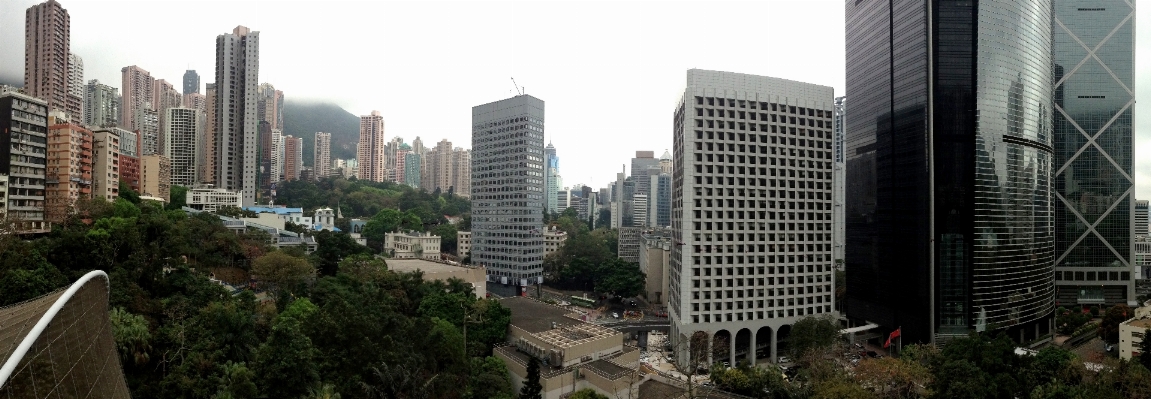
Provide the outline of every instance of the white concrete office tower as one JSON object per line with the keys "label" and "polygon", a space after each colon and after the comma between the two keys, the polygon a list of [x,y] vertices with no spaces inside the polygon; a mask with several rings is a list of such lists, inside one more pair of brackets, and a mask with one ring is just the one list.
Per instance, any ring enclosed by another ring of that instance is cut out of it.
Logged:
{"label": "white concrete office tower", "polygon": [[625,208],[624,203],[625,199],[624,194],[625,173],[620,171],[617,175],[616,182],[612,185],[610,194],[612,199],[610,206],[610,211],[611,221],[610,228],[617,229],[624,226],[624,216]]}
{"label": "white concrete office tower", "polygon": [[385,171],[385,157],[384,121],[379,111],[373,110],[370,115],[361,116],[359,140],[357,148],[358,178],[375,182],[384,182],[387,178]]}
{"label": "white concrete office tower", "polygon": [[548,194],[546,208],[547,212],[552,213],[556,213],[560,212],[555,196],[557,191],[562,187],[562,183],[557,183],[558,171],[558,157],[555,147],[549,142],[545,149],[545,177],[546,191]]}
{"label": "white concrete office tower", "polygon": [[83,122],[87,125],[93,127],[112,127],[117,126],[119,119],[120,96],[117,88],[100,83],[98,80],[94,79],[89,81],[84,90],[85,92],[84,97],[85,101],[84,109]]}
{"label": "white concrete office tower", "polygon": [[164,134],[168,141],[168,145],[164,154],[169,161],[170,168],[169,177],[171,185],[176,185],[186,187],[192,187],[200,181],[198,172],[203,154],[202,143],[203,130],[204,130],[202,113],[198,109],[178,107],[180,108],[169,108],[165,120]]}
{"label": "white concrete office tower", "polygon": [[494,280],[519,285],[535,284],[543,280],[544,241],[542,212],[545,206],[544,157],[544,101],[528,95],[518,95],[511,98],[472,107],[472,165],[471,169],[472,229],[471,263],[485,266],[489,277]]}
{"label": "white concrete office tower", "polygon": [[467,198],[471,196],[471,177],[472,173],[471,154],[471,150],[455,147],[452,152],[452,184],[451,189],[454,194]]}
{"label": "white concrete office tower", "polygon": [[637,227],[648,227],[649,205],[648,196],[645,194],[634,194],[632,200],[632,212],[633,224]]}
{"label": "white concrete office tower", "polygon": [[830,87],[755,75],[693,69],[687,71],[686,88],[674,115],[674,175],[672,219],[673,239],[669,301],[672,341],[681,360],[686,354],[692,336],[708,337],[708,343],[720,342],[712,353],[714,361],[754,361],[777,356],[776,343],[790,333],[790,326],[802,317],[833,313],[834,307],[831,212],[833,91]]}
{"label": "white concrete office tower", "polygon": [[1134,203],[1134,209],[1133,236],[1148,236],[1149,232],[1149,206],[1149,200],[1136,200]]}
{"label": "white concrete office tower", "polygon": [[314,176],[317,179],[324,178],[330,175],[331,166],[330,155],[331,133],[321,132],[316,132],[314,140],[314,158],[313,162]]}
{"label": "white concrete office tower", "polygon": [[844,259],[845,247],[845,199],[846,165],[845,160],[846,116],[846,96],[834,98],[833,141],[833,215],[833,259],[838,262]]}
{"label": "white concrete office tower", "polygon": [[232,33],[219,35],[216,40],[216,61],[215,82],[217,93],[214,103],[215,110],[216,140],[215,180],[217,188],[241,191],[243,203],[246,207],[254,205],[257,191],[258,151],[258,123],[260,119],[257,108],[257,97],[259,62],[259,32],[254,32],[243,26],[237,26]]}
{"label": "white concrete office tower", "polygon": [[84,83],[84,66],[83,59],[79,56],[70,52],[68,55],[68,95],[66,108],[69,115],[72,120],[80,120],[84,115],[84,102],[86,87]]}

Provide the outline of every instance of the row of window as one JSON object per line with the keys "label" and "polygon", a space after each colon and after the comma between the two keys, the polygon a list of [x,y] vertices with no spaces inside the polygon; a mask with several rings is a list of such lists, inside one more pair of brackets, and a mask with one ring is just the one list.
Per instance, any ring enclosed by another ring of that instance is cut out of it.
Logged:
{"label": "row of window", "polygon": [[[771,311],[766,312],[762,311],[736,313],[734,317],[731,313],[714,315],[714,322],[729,322],[751,320],[758,320],[776,318],[790,318],[800,316],[831,312],[831,306],[828,305],[803,308]],[[708,323],[713,321],[713,315],[709,314],[703,315],[692,315],[693,324],[702,322]]]}
{"label": "row of window", "polygon": [[742,108],[765,110],[770,110],[774,112],[780,112],[800,115],[815,116],[823,118],[830,118],[833,113],[829,110],[820,110],[790,105],[746,100],[740,100],[709,97],[695,96],[695,104],[700,105],[706,104],[709,106],[719,107]]}

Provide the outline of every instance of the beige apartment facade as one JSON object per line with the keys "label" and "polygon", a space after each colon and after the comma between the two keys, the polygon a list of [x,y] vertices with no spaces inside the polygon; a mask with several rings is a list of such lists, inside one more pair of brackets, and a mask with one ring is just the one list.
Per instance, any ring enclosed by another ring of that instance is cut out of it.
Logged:
{"label": "beige apartment facade", "polygon": [[170,161],[166,156],[160,155],[146,155],[141,158],[141,195],[156,197],[161,198],[166,202],[170,202],[170,177],[171,165]]}
{"label": "beige apartment facade", "polygon": [[384,121],[379,111],[373,110],[370,115],[361,116],[359,141],[357,146],[358,178],[375,182],[383,182],[388,178],[385,169],[386,164],[384,130]]}
{"label": "beige apartment facade", "polygon": [[313,155],[314,159],[313,164],[315,178],[318,179],[328,177],[331,173],[331,160],[330,156],[331,146],[331,133],[323,132],[316,132],[314,140],[314,151]]}
{"label": "beige apartment facade", "polygon": [[119,179],[120,138],[114,129],[105,129],[94,131],[94,146],[93,197],[100,197],[110,202],[118,198]]}
{"label": "beige apartment facade", "polygon": [[50,125],[48,133],[48,146],[47,169],[45,177],[45,219],[52,223],[63,223],[79,198],[92,198],[93,148],[93,133],[77,123],[64,122]]}
{"label": "beige apartment facade", "polygon": [[56,0],[50,0],[27,8],[25,18],[25,38],[24,55],[25,61],[24,90],[30,96],[45,100],[49,108],[67,111],[69,88],[70,22],[69,13]]}

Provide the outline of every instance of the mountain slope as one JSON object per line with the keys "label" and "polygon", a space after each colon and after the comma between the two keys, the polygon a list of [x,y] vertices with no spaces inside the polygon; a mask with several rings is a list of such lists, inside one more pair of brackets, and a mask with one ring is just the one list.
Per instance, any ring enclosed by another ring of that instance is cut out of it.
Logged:
{"label": "mountain slope", "polygon": [[309,166],[313,166],[314,138],[316,132],[328,132],[332,134],[331,153],[331,159],[340,159],[355,158],[355,146],[358,140],[359,132],[359,117],[334,104],[285,100],[284,111],[284,125],[283,134],[303,138],[303,164]]}

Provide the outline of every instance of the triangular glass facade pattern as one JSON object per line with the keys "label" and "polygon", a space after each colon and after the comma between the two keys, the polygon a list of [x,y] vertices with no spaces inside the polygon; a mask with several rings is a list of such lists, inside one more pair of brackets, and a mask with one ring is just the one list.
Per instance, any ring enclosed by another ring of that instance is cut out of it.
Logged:
{"label": "triangular glass facade pattern", "polygon": [[[1061,306],[1126,303],[1133,298],[1133,281],[1131,277],[1132,198],[1133,194],[1132,149],[1134,94],[1133,68],[1134,62],[1134,2],[1123,0],[1079,1],[1058,0],[1054,4],[1053,32],[1055,71],[1055,110],[1054,117],[1057,303]],[[1103,296],[1087,288],[1103,286]],[[1088,282],[1087,275],[1096,277]]]}

